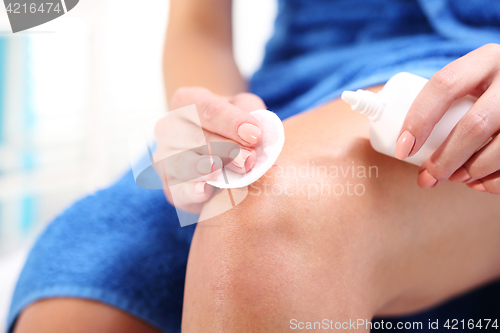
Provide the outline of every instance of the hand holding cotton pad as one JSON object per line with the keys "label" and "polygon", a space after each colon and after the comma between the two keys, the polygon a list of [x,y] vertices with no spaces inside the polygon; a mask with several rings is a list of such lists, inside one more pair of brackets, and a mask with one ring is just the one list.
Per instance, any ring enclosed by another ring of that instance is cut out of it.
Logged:
{"label": "hand holding cotton pad", "polygon": [[229,188],[239,188],[247,186],[253,183],[262,177],[274,164],[282,150],[285,138],[283,124],[277,115],[271,111],[263,110],[260,110],[249,113],[253,116],[261,123],[263,132],[262,142],[254,148],[257,157],[254,167],[247,174],[239,174],[224,167],[222,173],[215,179],[211,181],[206,182],[213,186],[224,189]]}

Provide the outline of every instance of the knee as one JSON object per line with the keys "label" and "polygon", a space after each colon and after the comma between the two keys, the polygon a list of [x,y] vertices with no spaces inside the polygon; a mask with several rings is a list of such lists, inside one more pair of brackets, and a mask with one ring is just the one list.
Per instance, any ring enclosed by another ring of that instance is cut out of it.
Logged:
{"label": "knee", "polygon": [[[211,220],[199,223],[193,239],[188,266],[185,301],[189,304],[185,322],[196,320],[188,314],[203,312],[210,318],[216,316],[223,317],[221,321],[241,320],[252,314],[263,318],[270,314],[277,318],[276,313],[285,314],[286,318],[280,318],[281,324],[297,316],[315,316],[310,311],[328,316],[334,313],[342,316],[352,309],[357,309],[356,315],[368,316],[377,305],[380,291],[377,270],[384,244],[384,232],[393,220],[386,218],[390,209],[386,205],[393,201],[387,187],[387,178],[403,178],[387,158],[373,152],[368,142],[343,142],[337,150],[325,152],[322,147],[312,147],[307,152],[295,146],[302,143],[291,139],[277,162],[259,181],[251,185],[246,199],[235,207]],[[201,298],[213,307],[196,308],[189,300]],[[385,209],[372,209],[378,204]],[[303,152],[299,157],[293,150]]]}
{"label": "knee", "polygon": [[[373,204],[386,205],[384,198],[391,201],[386,191],[382,171],[387,176],[385,162],[378,160],[379,156],[373,153],[366,142],[360,142],[352,149],[345,148],[326,156],[315,153],[314,157],[304,159],[285,152],[275,165],[257,182],[248,187],[248,195],[241,203],[225,213],[215,218],[222,227],[209,232],[216,233],[219,240],[214,246],[220,249],[220,253],[231,253],[224,258],[236,266],[241,264],[245,270],[250,262],[256,261],[255,265],[262,266],[270,264],[270,269],[277,268],[278,264],[298,268],[300,264],[313,265],[336,265],[345,264],[356,255],[365,256],[370,253],[376,254],[376,245],[372,241],[373,236],[383,231],[383,225],[376,220],[384,221],[383,210],[375,217]],[[322,260],[299,263],[297,257],[303,259],[308,256],[320,256]],[[199,223],[198,233],[204,232],[203,223]],[[324,253],[335,253],[334,257]]]}
{"label": "knee", "polygon": [[[387,193],[387,176],[398,177],[396,172],[388,173],[385,161],[378,160],[379,156],[373,153],[367,142],[362,142],[352,149],[343,149],[330,156],[315,154],[314,158],[300,159],[286,153],[259,181],[249,186],[247,198],[240,204],[221,217],[226,227],[232,229],[234,236],[245,238],[254,237],[256,242],[282,243],[294,249],[309,242],[317,242],[323,238],[334,237],[329,239],[329,247],[345,248],[354,241],[354,237],[361,240],[374,231],[372,220],[377,218],[373,213],[373,204],[386,205],[390,200],[391,193]],[[236,246],[246,246],[247,242],[241,242]]]}
{"label": "knee", "polygon": [[[247,198],[240,204],[216,218],[218,227],[208,228],[199,223],[193,240],[188,271],[203,262],[210,262],[210,268],[199,271],[199,276],[212,295],[223,300],[225,309],[232,312],[244,306],[245,312],[272,313],[290,308],[290,304],[301,304],[301,315],[306,315],[306,304],[332,304],[341,291],[355,291],[349,297],[353,304],[367,295],[361,295],[369,286],[374,261],[369,257],[376,254],[374,246],[370,249],[370,230],[364,216],[353,205],[359,204],[364,196],[354,194],[356,181],[350,177],[345,179],[314,170],[314,166],[292,161],[288,164],[295,167],[274,167],[262,178],[250,187]],[[338,165],[353,164],[339,159]],[[362,179],[358,184],[367,185],[366,179]],[[340,193],[342,186],[344,193]]]}

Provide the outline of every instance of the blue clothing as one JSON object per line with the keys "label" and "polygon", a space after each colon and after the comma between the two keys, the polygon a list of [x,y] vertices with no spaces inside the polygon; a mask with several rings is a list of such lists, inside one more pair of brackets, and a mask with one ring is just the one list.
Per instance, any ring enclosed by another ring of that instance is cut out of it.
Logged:
{"label": "blue clothing", "polygon": [[281,0],[279,4],[279,11],[275,25],[275,33],[268,43],[264,62],[251,81],[251,90],[262,97],[270,110],[278,111],[282,117],[287,117],[340,96],[342,90],[352,90],[384,83],[397,72],[406,71],[425,77],[429,77],[450,62],[474,49],[491,42],[500,43],[500,2],[491,0],[314,0]]}
{"label": "blue clothing", "polygon": [[[488,42],[500,43],[500,2],[490,0],[281,0],[273,37],[269,41],[262,66],[251,79],[251,91],[261,96],[271,110],[275,112],[283,119],[337,97],[345,89],[354,89],[383,83],[401,70],[428,77],[451,61]],[[38,240],[31,252],[18,282],[8,319],[11,329],[21,310],[34,301],[45,298],[67,296],[93,299],[112,305],[136,316],[166,332],[180,332],[182,301],[187,256],[194,226],[180,228],[175,209],[167,203],[161,190],[144,190],[135,185],[132,173],[128,172],[124,177],[111,187],[80,200],[52,222]],[[425,329],[428,318],[450,318],[467,319],[482,315],[499,318],[500,285],[494,284],[429,312],[412,317],[423,319]]]}

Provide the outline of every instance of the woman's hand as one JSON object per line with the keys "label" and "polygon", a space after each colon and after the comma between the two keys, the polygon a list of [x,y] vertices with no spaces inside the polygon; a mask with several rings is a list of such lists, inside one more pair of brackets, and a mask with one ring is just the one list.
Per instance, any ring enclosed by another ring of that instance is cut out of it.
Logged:
{"label": "woman's hand", "polygon": [[[206,183],[220,175],[223,165],[236,172],[243,173],[250,171],[255,164],[256,158],[254,147],[262,140],[262,125],[248,112],[266,108],[265,104],[258,96],[248,93],[242,93],[230,98],[221,97],[203,88],[194,87],[178,89],[171,98],[171,111],[156,124],[155,133],[157,144],[157,150],[155,154],[155,161],[164,161],[161,173],[165,171],[168,182],[165,191],[168,201],[180,209],[195,213],[200,212],[204,202],[208,200],[214,192],[214,188]],[[176,110],[194,104],[197,110],[192,109]]]}
{"label": "woman's hand", "polygon": [[402,127],[396,150],[400,152],[398,158],[402,159],[416,154],[426,141],[434,127],[455,100],[470,94],[479,98],[474,105],[459,122],[441,146],[421,167],[418,178],[418,185],[424,189],[436,186],[448,179],[455,182],[465,182],[470,188],[481,191],[500,194],[500,136],[496,136],[500,129],[500,44],[487,44],[450,63],[434,75],[423,88],[412,105]]}

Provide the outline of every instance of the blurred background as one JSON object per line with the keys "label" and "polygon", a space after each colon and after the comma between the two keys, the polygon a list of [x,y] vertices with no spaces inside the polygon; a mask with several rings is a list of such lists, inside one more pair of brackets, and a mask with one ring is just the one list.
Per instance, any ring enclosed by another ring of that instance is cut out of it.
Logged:
{"label": "blurred background", "polygon": [[[5,331],[5,321],[14,286],[28,252],[36,237],[55,216],[78,199],[112,183],[129,168],[128,135],[139,122],[149,119],[165,111],[166,106],[162,83],[161,60],[169,7],[169,0],[146,0],[139,3],[131,0],[80,0],[79,4],[67,14],[53,21],[24,32],[11,34],[4,5],[0,5],[0,331]],[[276,13],[275,2],[270,0],[234,0],[234,18],[235,56],[244,75],[249,76],[259,65],[262,59],[265,42],[272,32],[272,22]]]}

